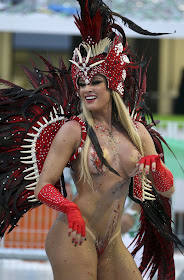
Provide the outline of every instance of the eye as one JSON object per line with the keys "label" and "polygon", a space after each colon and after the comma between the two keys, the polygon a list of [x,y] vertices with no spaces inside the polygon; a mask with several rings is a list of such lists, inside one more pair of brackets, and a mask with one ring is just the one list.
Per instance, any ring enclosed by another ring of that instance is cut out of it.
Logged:
{"label": "eye", "polygon": [[78,85],[80,86],[78,87],[85,87],[87,85],[82,83]]}
{"label": "eye", "polygon": [[102,83],[104,81],[100,80],[95,80],[94,81],[93,80],[91,84],[93,85],[96,85]]}
{"label": "eye", "polygon": [[79,87],[84,87],[86,85],[84,81],[83,80],[79,80],[78,79],[77,84]]}

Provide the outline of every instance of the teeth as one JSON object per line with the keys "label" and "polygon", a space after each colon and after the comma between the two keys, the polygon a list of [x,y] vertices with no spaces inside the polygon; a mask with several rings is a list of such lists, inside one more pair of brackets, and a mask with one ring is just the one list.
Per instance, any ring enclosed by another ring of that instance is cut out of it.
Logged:
{"label": "teeth", "polygon": [[90,96],[85,98],[87,99],[85,100],[92,100],[97,98],[94,96]]}

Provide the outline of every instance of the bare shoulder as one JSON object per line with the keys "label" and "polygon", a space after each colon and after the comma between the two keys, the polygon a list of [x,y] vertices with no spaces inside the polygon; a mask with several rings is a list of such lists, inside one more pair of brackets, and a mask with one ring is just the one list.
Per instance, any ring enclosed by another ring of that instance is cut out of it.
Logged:
{"label": "bare shoulder", "polygon": [[135,122],[137,129],[138,132],[141,138],[142,139],[146,139],[144,138],[150,137],[150,135],[146,128],[145,127],[141,122]]}
{"label": "bare shoulder", "polygon": [[137,131],[138,131],[140,137],[142,142],[143,148],[145,155],[156,154],[157,154],[153,140],[150,134],[146,128],[142,123],[138,122],[136,122]]}
{"label": "bare shoulder", "polygon": [[59,144],[59,146],[63,144],[64,141],[65,143],[65,145],[68,146],[68,145],[73,146],[74,150],[79,143],[80,145],[81,137],[81,128],[80,124],[76,121],[74,119],[63,124],[62,126],[57,133],[55,137],[53,142],[58,146]]}
{"label": "bare shoulder", "polygon": [[76,135],[80,136],[81,134],[81,127],[79,123],[75,120],[73,120],[65,122],[61,128],[60,128],[58,132],[61,133],[66,133],[74,136]]}
{"label": "bare shoulder", "polygon": [[61,128],[60,130],[62,130],[69,134],[74,136],[75,134],[76,136],[77,137],[81,136],[81,127],[78,121],[74,120],[70,120],[72,121],[67,121]]}

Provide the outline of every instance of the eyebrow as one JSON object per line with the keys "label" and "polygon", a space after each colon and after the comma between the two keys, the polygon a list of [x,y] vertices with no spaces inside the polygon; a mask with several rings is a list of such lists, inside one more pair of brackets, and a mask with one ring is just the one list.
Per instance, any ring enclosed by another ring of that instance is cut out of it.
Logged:
{"label": "eyebrow", "polygon": [[[91,82],[96,81],[104,81],[104,78],[100,76],[94,76],[92,80],[91,81]],[[84,83],[85,85],[85,82],[80,76],[77,82],[77,84],[82,83],[83,84]]]}
{"label": "eyebrow", "polygon": [[102,77],[101,77],[95,77],[91,80],[98,79],[104,80],[103,79]]}
{"label": "eyebrow", "polygon": [[93,81],[94,80],[99,80],[104,81],[103,77],[97,76],[99,77],[95,77],[91,80]]}
{"label": "eyebrow", "polygon": [[81,78],[80,77],[77,81],[77,85],[79,83],[85,83],[85,81]]}

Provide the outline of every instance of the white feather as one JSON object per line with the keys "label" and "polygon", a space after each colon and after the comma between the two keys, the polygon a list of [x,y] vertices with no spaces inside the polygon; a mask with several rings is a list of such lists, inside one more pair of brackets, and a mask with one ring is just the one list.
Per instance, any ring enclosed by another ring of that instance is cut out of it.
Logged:
{"label": "white feather", "polygon": [[32,154],[31,156],[24,157],[20,157],[21,161],[22,160],[32,159],[33,158]]}
{"label": "white feather", "polygon": [[79,52],[78,48],[75,49],[79,58],[79,62],[82,63],[82,57],[80,51]]}
{"label": "white feather", "polygon": [[106,60],[101,60],[99,61],[94,63],[89,66],[91,68],[100,64],[104,62]]}
{"label": "white feather", "polygon": [[31,144],[33,145],[23,145],[20,147],[25,148],[31,148],[35,147],[35,143]]}
{"label": "white feather", "polygon": [[21,163],[26,164],[32,164],[36,163],[36,160],[32,160],[34,161],[20,161]]}
{"label": "white feather", "polygon": [[60,104],[60,108],[61,114],[64,114],[64,111],[62,106]]}
{"label": "white feather", "polygon": [[56,110],[54,106],[53,109],[53,110],[55,114],[56,119],[58,119],[57,111]]}
{"label": "white feather", "polygon": [[34,180],[39,178],[39,175],[35,175],[37,176],[29,177],[24,178],[26,177],[23,178],[26,180]]}
{"label": "white feather", "polygon": [[37,136],[37,134],[29,133],[27,133],[27,135],[33,137]]}
{"label": "white feather", "polygon": [[26,187],[30,187],[38,185],[37,184],[37,182],[33,182],[35,183],[32,183],[26,186]]}
{"label": "white feather", "polygon": [[24,139],[24,141],[29,142],[34,142],[34,140],[32,139]]}
{"label": "white feather", "polygon": [[33,166],[29,168],[28,168],[23,171],[23,173],[30,172],[30,171],[35,169],[35,167]]}
{"label": "white feather", "polygon": [[34,126],[31,127],[38,132],[39,132],[40,129]]}
{"label": "white feather", "polygon": [[20,153],[32,153],[32,150],[21,150]]}
{"label": "white feather", "polygon": [[37,121],[37,124],[41,126],[39,127],[42,127],[43,129],[44,126],[41,122]]}
{"label": "white feather", "polygon": [[91,55],[91,48],[89,48],[86,60],[85,62],[87,66],[87,64]]}
{"label": "white feather", "polygon": [[37,202],[38,201],[35,197],[35,199],[28,200],[28,202],[32,203],[33,202]]}

